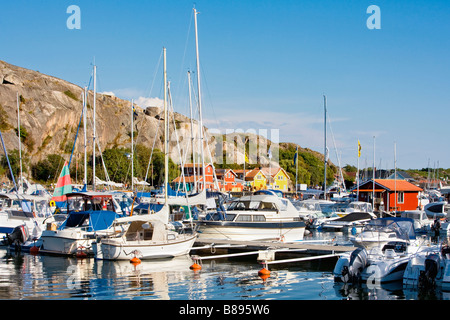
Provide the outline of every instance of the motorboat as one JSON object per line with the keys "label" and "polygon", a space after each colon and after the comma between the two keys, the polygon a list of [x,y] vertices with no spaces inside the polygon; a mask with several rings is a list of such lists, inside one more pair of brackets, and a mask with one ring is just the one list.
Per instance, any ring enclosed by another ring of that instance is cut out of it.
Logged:
{"label": "motorboat", "polygon": [[243,240],[276,240],[291,241],[302,240],[305,232],[306,223],[301,219],[297,210],[288,199],[280,197],[273,193],[266,192],[264,193],[257,193],[234,200],[225,211],[217,211],[212,214],[207,214],[205,218],[193,221],[198,225],[199,239],[220,239]]}
{"label": "motorboat", "polygon": [[164,205],[160,211],[154,213],[135,215],[116,219],[114,223],[114,228],[126,230],[120,236],[116,236],[99,238],[93,245],[94,255],[96,259],[111,260],[130,260],[135,257],[139,259],[155,259],[172,258],[188,254],[190,251],[197,237],[195,232],[189,233],[179,232],[170,226],[168,221],[169,209],[168,205]]}
{"label": "motorboat", "polygon": [[372,220],[377,218],[375,214],[370,212],[352,212],[336,219],[324,221],[320,226],[321,230],[326,231],[336,231],[357,233],[361,231],[365,224]]}
{"label": "motorboat", "polygon": [[424,210],[429,218],[435,218],[437,217],[442,218],[446,218],[450,209],[450,206],[447,201],[438,201],[434,202],[431,202],[424,206]]}
{"label": "motorboat", "polygon": [[306,200],[302,200],[293,202],[294,207],[297,209],[301,217],[305,220],[313,220],[319,218],[325,217],[323,210],[323,206],[330,206],[334,205],[334,202],[328,200],[318,199],[308,199]]}
{"label": "motorboat", "polygon": [[427,250],[418,253],[411,258],[406,266],[403,278],[403,285],[408,288],[427,289],[435,289],[436,286],[439,286],[446,291],[450,289],[450,247],[447,245],[442,245],[438,244],[431,247]]}
{"label": "motorboat", "polygon": [[[25,242],[30,240],[39,238],[43,229],[45,229],[45,222],[49,221],[53,221],[52,212],[48,204],[48,198],[43,196],[15,193],[6,193],[0,194],[0,198],[2,201],[2,207],[0,213],[0,234],[2,234],[4,239],[4,243],[9,245],[13,243],[16,245],[21,245]],[[15,232],[18,237],[11,235]],[[16,233],[20,231],[21,234]]]}
{"label": "motorboat", "polygon": [[417,234],[418,233],[427,233],[432,231],[433,220],[429,219],[425,211],[421,210],[408,210],[410,211],[405,211],[401,213],[401,217],[408,218],[412,219],[414,223],[414,228]]}
{"label": "motorboat", "polygon": [[74,255],[79,253],[83,253],[87,255],[93,255],[92,244],[99,237],[104,237],[124,231],[111,228],[114,222],[117,218],[125,216],[117,213],[114,204],[111,193],[95,192],[75,192],[66,194],[67,198],[67,218],[59,227],[54,223],[47,223],[47,228],[43,231],[41,236],[36,243],[42,253],[61,255]]}
{"label": "motorboat", "polygon": [[405,241],[415,238],[415,231],[413,227],[410,223],[410,219],[397,217],[387,217],[385,218],[380,218],[369,221],[364,227],[361,233],[349,236],[349,240],[353,243],[354,246],[364,248],[371,248],[375,246],[380,246],[393,241]]}
{"label": "motorboat", "polygon": [[[417,238],[411,234],[410,239],[404,240],[396,240],[384,244],[380,246],[375,246],[371,248],[357,248],[351,252],[342,254],[338,260],[333,271],[334,278],[336,282],[357,283],[365,282],[371,285],[378,283],[384,283],[394,281],[402,281],[405,269],[410,259],[415,255],[423,250],[427,250],[429,243],[425,238]],[[409,230],[413,230],[413,221],[409,218]]]}

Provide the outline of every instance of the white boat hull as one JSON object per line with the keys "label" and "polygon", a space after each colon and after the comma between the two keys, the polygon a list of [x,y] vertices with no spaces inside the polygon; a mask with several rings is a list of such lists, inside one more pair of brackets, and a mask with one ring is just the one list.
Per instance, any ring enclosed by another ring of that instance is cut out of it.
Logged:
{"label": "white boat hull", "polygon": [[199,239],[222,239],[246,241],[263,240],[282,240],[288,242],[303,240],[305,229],[305,224],[303,223],[292,226],[287,223],[280,223],[278,227],[271,228],[262,226],[262,224],[255,224],[252,227],[251,223],[237,225],[229,223],[222,223],[218,222],[216,223],[205,223],[200,225],[199,232]]}
{"label": "white boat hull", "polygon": [[43,231],[40,239],[38,240],[37,245],[41,247],[40,251],[44,253],[62,255],[74,255],[79,251],[83,251],[88,254],[92,254],[92,242],[96,240],[91,234],[85,233],[75,229],[67,229],[63,230],[56,230],[58,231],[47,230]]}
{"label": "white boat hull", "polygon": [[156,259],[171,258],[188,254],[190,251],[196,239],[196,235],[182,235],[173,240],[165,241],[150,241],[146,240],[126,241],[122,238],[108,239],[103,239],[100,241],[93,244],[93,248],[96,259],[111,260],[129,260],[135,257],[142,259]]}

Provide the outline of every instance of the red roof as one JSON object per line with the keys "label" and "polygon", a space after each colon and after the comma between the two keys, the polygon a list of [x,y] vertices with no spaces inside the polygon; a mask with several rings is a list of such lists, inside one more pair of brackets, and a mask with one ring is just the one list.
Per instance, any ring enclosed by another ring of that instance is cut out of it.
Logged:
{"label": "red roof", "polygon": [[384,179],[375,179],[375,182],[380,185],[392,191],[396,190],[397,191],[415,191],[420,192],[418,191],[423,191],[423,189],[405,180]]}

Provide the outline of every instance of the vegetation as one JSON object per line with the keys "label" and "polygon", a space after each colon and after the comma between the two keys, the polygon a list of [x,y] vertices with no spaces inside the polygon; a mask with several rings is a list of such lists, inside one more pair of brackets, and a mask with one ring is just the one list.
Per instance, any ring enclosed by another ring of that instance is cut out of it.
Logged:
{"label": "vegetation", "polygon": [[[8,153],[8,157],[11,168],[12,171],[14,176],[14,181],[15,179],[17,183],[17,179],[20,175],[20,155],[19,150],[15,149],[9,152]],[[2,156],[1,160],[0,161],[0,165],[2,168],[1,172],[6,173],[7,178],[12,181],[11,173],[6,156]],[[28,172],[27,168],[29,163],[29,158],[22,151],[22,170],[23,174]]]}
{"label": "vegetation", "polygon": [[64,94],[73,99],[77,101],[78,101],[78,99],[76,95],[69,90],[65,90],[67,91],[64,91]]}
{"label": "vegetation", "polygon": [[[101,156],[96,156],[96,176],[102,180],[106,180],[105,172],[103,168],[102,159],[107,169],[110,180],[115,182],[131,184],[131,150],[128,148],[111,148],[103,151]],[[45,159],[38,162],[31,167],[31,173],[34,180],[44,184],[56,183],[65,160],[62,156],[55,154],[51,154]],[[147,180],[150,184],[159,185],[163,184],[164,174],[164,154],[156,148],[153,152],[152,159],[148,174]],[[150,157],[151,150],[143,145],[137,145],[135,150],[134,169],[134,176],[142,180],[145,178]],[[70,168],[71,179],[74,183],[84,175],[84,164],[73,158]],[[178,166],[169,158],[169,177],[170,181],[177,177],[180,173]],[[88,155],[88,164],[87,173],[88,183],[92,183],[92,155]]]}

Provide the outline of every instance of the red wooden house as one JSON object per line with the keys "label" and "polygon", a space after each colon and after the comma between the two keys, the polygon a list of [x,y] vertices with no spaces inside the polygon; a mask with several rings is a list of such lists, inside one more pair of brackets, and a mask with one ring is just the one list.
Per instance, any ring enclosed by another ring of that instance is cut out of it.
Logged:
{"label": "red wooden house", "polygon": [[[181,175],[173,180],[174,184],[175,183],[181,184],[186,183],[188,191],[192,189],[196,183],[200,190],[203,188],[203,170],[202,165],[189,163],[184,165],[183,170],[185,176]],[[212,164],[208,164],[204,167],[206,168],[205,173],[205,184],[206,188],[211,190],[216,189],[214,183],[214,172]]]}
{"label": "red wooden house", "polygon": [[[416,210],[419,205],[419,194],[423,189],[405,180],[383,179],[375,179],[375,189],[372,180],[369,180],[363,183],[359,187],[359,200],[361,201],[372,202],[373,195],[373,191],[375,191],[374,211],[380,211],[380,209],[391,212],[395,211]],[[358,189],[355,187],[352,191],[356,193]]]}
{"label": "red wooden house", "polygon": [[243,186],[241,182],[237,181],[237,174],[231,169],[216,169],[216,174],[220,190],[223,191],[230,191],[239,192],[243,190]]}

